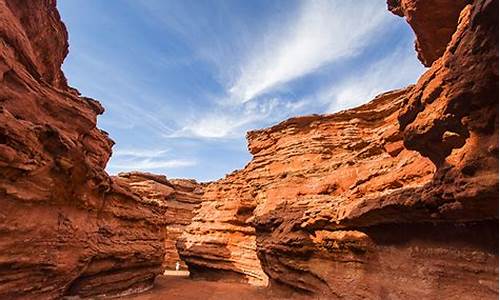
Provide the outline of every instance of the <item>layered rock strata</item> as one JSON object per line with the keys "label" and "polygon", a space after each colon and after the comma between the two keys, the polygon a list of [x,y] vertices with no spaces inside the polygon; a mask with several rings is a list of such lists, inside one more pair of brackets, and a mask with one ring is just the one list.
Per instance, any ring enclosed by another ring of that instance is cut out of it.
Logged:
{"label": "layered rock strata", "polygon": [[178,243],[179,253],[188,266],[191,276],[198,279],[219,280],[234,282],[248,282],[255,285],[267,286],[268,280],[261,267],[256,252],[256,237],[255,230],[249,222],[255,207],[255,201],[252,194],[253,189],[246,176],[240,176],[241,172],[236,172],[219,181],[209,184],[205,189],[202,199],[202,203],[191,223],[186,228]]}
{"label": "layered rock strata", "polygon": [[388,7],[391,12],[406,19],[415,33],[417,38],[415,42],[415,48],[419,59],[426,67],[430,67],[434,61],[442,56],[452,36],[456,29],[460,13],[465,6],[472,1],[468,0],[429,0],[425,1],[419,0],[387,0]]}
{"label": "layered rock strata", "polygon": [[319,298],[382,299],[498,299],[498,0],[460,1],[390,0],[389,10],[407,19],[417,36],[416,50],[424,65],[431,67],[414,86],[380,95],[366,105],[331,115],[316,115],[293,118],[275,126],[248,133],[249,148],[254,158],[246,167],[202,188],[193,181],[171,180],[151,174],[131,173],[112,178],[103,171],[111,153],[112,141],[96,127],[96,116],[104,111],[98,102],[82,96],[67,84],[60,67],[68,49],[66,32],[52,0],[21,1],[0,0],[0,205],[0,298],[56,299],[65,296],[115,296],[151,288],[155,276],[178,260],[173,241],[194,277],[241,281],[264,286],[290,287]]}
{"label": "layered rock strata", "polygon": [[[270,128],[251,132],[247,136],[253,159],[245,168],[209,185],[203,197],[204,202],[181,240],[180,253],[195,276],[241,280],[265,285],[286,286],[323,298],[374,299],[498,299],[498,1],[480,0],[469,4],[457,1],[447,6],[451,11],[444,11],[439,3],[418,1],[390,1],[389,8],[401,15],[405,15],[417,34],[417,49],[425,65],[433,64],[414,86],[380,95],[368,104],[331,115],[317,115],[293,118]],[[446,34],[432,30],[442,26]]]}
{"label": "layered rock strata", "polygon": [[150,288],[156,275],[161,272],[164,254],[164,228],[166,207],[161,202],[141,199],[132,193],[127,187],[109,177],[104,170],[111,153],[112,142],[104,132],[96,128],[96,116],[103,112],[101,105],[95,100],[80,96],[78,91],[68,86],[60,67],[68,51],[67,33],[58,13],[55,0],[40,0],[26,1],[0,0],[0,207],[0,299],[58,299],[65,295],[72,296],[120,295]]}
{"label": "layered rock strata", "polygon": [[432,160],[438,169],[432,185],[427,188],[426,201],[434,202],[438,205],[445,202],[447,206],[441,213],[442,218],[470,220],[498,218],[498,25],[498,1],[476,1],[462,10],[458,26],[444,53],[419,80],[415,86],[406,97],[406,104],[399,117],[400,128],[404,136],[405,147],[413,149]]}
{"label": "layered rock strata", "polygon": [[133,192],[142,199],[147,200],[164,203],[166,208],[165,219],[165,255],[163,264],[164,270],[175,270],[178,263],[181,270],[186,270],[187,266],[180,258],[177,249],[177,243],[186,226],[190,224],[195,213],[201,204],[204,185],[193,180],[183,179],[172,179],[168,180],[165,176],[139,172],[132,172],[128,173],[120,173],[115,179],[130,187]]}

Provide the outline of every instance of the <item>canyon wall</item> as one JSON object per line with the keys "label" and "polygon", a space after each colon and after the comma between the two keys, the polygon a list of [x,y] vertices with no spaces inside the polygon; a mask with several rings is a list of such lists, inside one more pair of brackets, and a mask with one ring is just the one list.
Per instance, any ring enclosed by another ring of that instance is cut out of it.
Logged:
{"label": "canyon wall", "polygon": [[144,199],[133,194],[126,185],[109,177],[104,170],[111,153],[112,142],[104,132],[96,128],[96,117],[104,111],[97,101],[81,96],[78,91],[68,86],[60,67],[68,51],[68,35],[57,11],[55,0],[38,0],[28,1],[0,0],[0,205],[2,209],[0,215],[0,299],[58,299],[65,295],[93,296],[98,295],[117,295],[143,290],[152,287],[155,276],[161,272],[164,254],[165,203]]}
{"label": "canyon wall", "polygon": [[456,30],[461,10],[471,1],[469,0],[428,0],[424,1],[420,0],[387,0],[388,8],[393,13],[406,19],[416,35],[415,48],[418,58],[426,67],[430,67],[434,61],[442,56],[453,34]]}
{"label": "canyon wall", "polygon": [[185,228],[190,223],[201,203],[204,185],[193,180],[183,179],[173,179],[167,180],[166,176],[139,172],[132,172],[128,173],[119,173],[115,180],[119,181],[128,186],[137,196],[146,200],[164,203],[166,208],[165,219],[165,255],[162,267],[166,270],[175,270],[178,262],[181,270],[187,269],[186,264],[180,258],[177,249],[177,243]]}
{"label": "canyon wall", "polygon": [[201,205],[191,223],[187,226],[178,243],[179,253],[188,266],[192,278],[218,280],[238,282],[248,282],[255,285],[267,286],[268,280],[261,267],[256,252],[256,236],[255,231],[250,222],[255,205],[252,182],[244,175],[248,174],[245,169],[240,172],[236,172],[219,181],[209,184],[205,189]]}
{"label": "canyon wall", "polygon": [[498,299],[498,2],[488,0],[470,1],[389,1],[389,9],[406,18],[416,33],[418,57],[429,67],[414,86],[380,95],[367,104],[331,115],[316,115],[293,118],[267,129],[248,132],[247,139],[253,158],[245,168],[207,186],[201,208],[181,238],[179,250],[194,277],[244,281],[256,284],[291,288],[322,298],[383,299]]}
{"label": "canyon wall", "polygon": [[330,115],[316,115],[293,118],[267,129],[249,132],[247,138],[253,158],[246,167],[206,186],[187,180],[168,180],[163,176],[133,172],[111,177],[104,171],[113,144],[106,133],[96,128],[96,117],[104,111],[100,104],[68,86],[60,67],[68,51],[67,33],[53,0],[14,1],[0,0],[0,205],[0,298],[55,299],[65,296],[116,296],[148,289],[163,269],[173,269],[180,256],[194,277],[246,282],[263,286],[286,287],[322,298],[377,299],[497,299],[498,291],[498,0],[456,1],[389,0],[389,10],[405,18],[416,33],[418,58],[429,68],[414,86],[385,93],[363,106]]}

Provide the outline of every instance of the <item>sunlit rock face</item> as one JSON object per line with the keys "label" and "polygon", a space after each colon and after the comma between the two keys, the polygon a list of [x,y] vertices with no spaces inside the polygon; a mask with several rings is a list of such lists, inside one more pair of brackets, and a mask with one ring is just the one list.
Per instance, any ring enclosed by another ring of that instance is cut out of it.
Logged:
{"label": "sunlit rock face", "polygon": [[180,258],[177,249],[177,243],[186,226],[190,224],[196,210],[201,204],[204,185],[193,180],[181,179],[167,179],[166,176],[140,172],[132,172],[128,173],[121,173],[115,178],[126,185],[139,197],[145,201],[160,202],[166,207],[165,217],[165,255],[163,265],[164,270],[174,270],[178,268],[186,271],[187,267]]}
{"label": "sunlit rock face", "polygon": [[[397,118],[409,88],[383,94],[364,106],[332,115],[298,117],[291,119],[271,128],[248,133],[249,148],[254,158],[245,168],[207,186],[201,207],[181,238],[179,249],[181,256],[187,263],[194,277],[222,280],[237,280],[259,285],[268,285],[268,275],[278,281],[312,291],[319,289],[314,283],[302,282],[306,280],[305,272],[299,272],[302,253],[292,251],[293,247],[300,245],[299,249],[305,251],[306,241],[300,238],[310,228],[324,228],[325,224],[336,218],[342,218],[347,224],[351,219],[360,218],[370,211],[392,206],[396,202],[431,180],[435,168],[430,160],[404,148]],[[386,220],[390,217],[397,218],[400,211],[388,208],[383,214],[369,217]],[[305,231],[295,232],[302,227]]]}
{"label": "sunlit rock face", "polygon": [[238,280],[262,285],[285,286],[324,298],[369,299],[497,299],[498,293],[498,1],[475,1],[471,5],[458,1],[448,4],[450,11],[445,11],[440,1],[411,1],[390,1],[389,8],[398,14],[406,16],[417,35],[417,50],[424,64],[432,66],[414,86],[380,95],[367,104],[331,115],[317,115],[292,118],[270,128],[249,132],[247,138],[253,158],[245,168],[209,185],[203,197],[205,201],[182,237],[179,250],[194,275],[214,279]]}
{"label": "sunlit rock face", "polygon": [[462,10],[458,26],[444,53],[419,80],[415,86],[406,97],[406,104],[399,117],[400,124],[406,148],[415,150],[432,160],[438,169],[432,185],[428,187],[427,201],[433,201],[438,204],[445,203],[440,214],[443,218],[470,220],[489,218],[498,218],[498,1],[477,1]]}
{"label": "sunlit rock face", "polygon": [[328,292],[322,281],[334,282],[333,278],[319,279],[317,272],[330,272],[339,276],[338,271],[327,269],[336,261],[328,248],[337,235],[340,244],[343,237],[351,241],[346,243],[355,248],[358,237],[365,248],[369,246],[369,237],[361,232],[336,229],[349,228],[351,223],[367,226],[373,223],[397,221],[411,217],[400,215],[403,211],[418,217],[426,213],[416,208],[412,210],[415,200],[399,207],[399,203],[432,179],[435,168],[431,161],[417,153],[404,148],[397,118],[409,89],[403,89],[381,95],[371,102],[358,108],[331,115],[298,117],[286,121],[271,128],[248,133],[249,148],[254,158],[245,168],[209,185],[205,191],[201,208],[181,239],[180,254],[187,263],[192,275],[210,279],[238,280],[260,285],[268,285],[268,275],[272,280],[311,292]]}
{"label": "sunlit rock face", "polygon": [[[273,283],[284,284],[316,295],[357,299],[388,299],[396,297],[414,299],[459,298],[465,295],[478,298],[494,298],[497,278],[497,222],[493,216],[484,216],[480,210],[468,210],[472,217],[466,219],[448,214],[455,205],[454,200],[431,197],[429,193],[434,192],[436,168],[428,158],[403,147],[400,135],[393,135],[399,128],[398,116],[411,89],[382,95],[366,105],[330,116],[331,122],[324,116],[303,122],[299,119],[286,121],[283,125],[250,134],[250,149],[255,149],[254,160],[266,161],[260,173],[270,177],[267,183],[262,183],[257,193],[253,224],[256,228],[257,252],[262,267]],[[324,158],[320,158],[325,149],[334,149]],[[301,137],[301,141],[289,138],[290,135]]]}
{"label": "sunlit rock face", "polygon": [[322,299],[497,299],[498,291],[498,2],[489,0],[465,1],[389,0],[390,10],[406,18],[416,33],[418,57],[430,68],[414,86],[382,94],[363,106],[330,115],[316,115],[293,118],[272,127],[248,133],[249,149],[253,157],[246,167],[206,186],[187,180],[168,180],[163,176],[141,173],[129,173],[109,178],[104,169],[111,153],[112,141],[96,127],[96,116],[104,111],[97,101],[80,96],[75,89],[68,87],[60,66],[68,50],[66,30],[52,0],[24,1],[0,0],[0,222],[0,298],[57,299],[66,296],[122,295],[151,288],[156,275],[183,259],[194,278],[240,281],[262,286],[287,287]]}
{"label": "sunlit rock face", "polygon": [[254,187],[248,180],[246,171],[242,170],[231,174],[220,180],[208,185],[205,189],[201,206],[181,237],[177,245],[181,258],[187,263],[192,278],[236,282],[246,282],[261,286],[267,286],[268,280],[262,269],[256,253],[256,239],[255,230],[249,221],[255,206],[255,200],[253,196]]}
{"label": "sunlit rock face", "polygon": [[112,142],[103,131],[96,128],[96,116],[104,111],[97,101],[79,95],[78,91],[68,86],[60,67],[68,51],[67,32],[56,9],[55,0],[16,1],[12,0],[0,0],[0,264],[0,299],[58,299],[65,295],[89,296],[126,294],[150,288],[156,275],[161,272],[164,255],[164,239],[165,207],[162,202],[146,201],[136,196],[126,187],[110,178],[104,170],[111,153]]}
{"label": "sunlit rock face", "polygon": [[419,0],[387,0],[389,10],[395,14],[405,18],[416,34],[415,48],[419,59],[426,67],[430,67],[433,62],[442,56],[452,36],[456,29],[460,13],[470,0],[429,0],[425,1]]}

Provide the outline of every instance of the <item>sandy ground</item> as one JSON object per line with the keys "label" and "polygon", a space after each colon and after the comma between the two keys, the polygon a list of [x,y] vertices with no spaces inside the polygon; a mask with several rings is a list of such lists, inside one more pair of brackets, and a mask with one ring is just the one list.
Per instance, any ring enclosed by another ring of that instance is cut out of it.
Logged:
{"label": "sandy ground", "polygon": [[165,270],[163,274],[163,275],[170,276],[176,276],[185,277],[189,277],[190,274],[188,270],[181,270],[177,271],[173,270]]}
{"label": "sandy ground", "polygon": [[272,291],[268,289],[256,287],[247,284],[239,283],[233,283],[193,280],[183,276],[159,276],[155,282],[155,286],[152,290],[136,295],[122,297],[119,299],[136,300],[170,299],[189,300],[243,300],[298,299],[311,299],[281,292]]}

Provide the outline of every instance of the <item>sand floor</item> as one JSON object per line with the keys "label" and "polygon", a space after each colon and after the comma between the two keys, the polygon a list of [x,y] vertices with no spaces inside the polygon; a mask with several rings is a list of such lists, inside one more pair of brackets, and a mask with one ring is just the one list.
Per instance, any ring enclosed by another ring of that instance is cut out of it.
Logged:
{"label": "sand floor", "polygon": [[170,299],[189,300],[255,300],[296,299],[313,299],[311,298],[283,292],[273,291],[269,289],[261,288],[242,283],[234,283],[194,280],[184,276],[159,276],[156,280],[154,288],[146,292],[136,295],[130,295],[119,299],[136,300]]}

